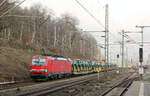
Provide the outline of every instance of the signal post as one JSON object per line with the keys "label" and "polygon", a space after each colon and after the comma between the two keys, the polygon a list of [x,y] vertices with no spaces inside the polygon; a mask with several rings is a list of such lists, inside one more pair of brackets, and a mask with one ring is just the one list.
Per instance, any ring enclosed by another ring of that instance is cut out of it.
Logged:
{"label": "signal post", "polygon": [[141,41],[142,41],[140,46],[141,46],[139,49],[139,60],[140,64],[139,71],[140,79],[143,80],[144,69],[143,68],[143,29],[146,27],[150,27],[150,26],[136,26],[137,28],[141,28]]}

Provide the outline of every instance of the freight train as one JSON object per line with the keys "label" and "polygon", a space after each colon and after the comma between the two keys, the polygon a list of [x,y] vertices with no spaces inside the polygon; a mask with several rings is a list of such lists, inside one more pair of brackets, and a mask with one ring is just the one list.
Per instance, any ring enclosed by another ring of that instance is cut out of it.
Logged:
{"label": "freight train", "polygon": [[[77,59],[73,59],[60,57],[46,56],[33,56],[30,63],[30,77],[33,79],[55,79],[67,76],[77,75],[82,74],[86,74],[95,72],[99,72],[101,70],[102,72],[104,65],[100,63],[102,62],[92,61],[90,61]],[[116,66],[115,64],[111,64],[110,63],[109,68],[115,68]]]}

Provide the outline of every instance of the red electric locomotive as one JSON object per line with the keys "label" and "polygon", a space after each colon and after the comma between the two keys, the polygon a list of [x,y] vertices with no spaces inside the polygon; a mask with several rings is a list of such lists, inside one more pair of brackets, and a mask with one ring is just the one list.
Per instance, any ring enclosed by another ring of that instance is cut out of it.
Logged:
{"label": "red electric locomotive", "polygon": [[67,75],[71,75],[72,73],[72,61],[68,59],[60,57],[43,56],[42,56],[33,56],[30,63],[30,69],[31,67],[30,74],[31,78],[35,79],[50,78],[60,78],[62,76]]}

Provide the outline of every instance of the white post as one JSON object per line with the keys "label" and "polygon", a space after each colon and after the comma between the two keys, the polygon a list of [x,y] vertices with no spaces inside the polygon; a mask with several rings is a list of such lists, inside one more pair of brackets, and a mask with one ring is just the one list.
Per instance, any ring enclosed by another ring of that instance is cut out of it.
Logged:
{"label": "white post", "polygon": [[99,71],[97,75],[98,75],[97,77],[99,81],[99,73]]}

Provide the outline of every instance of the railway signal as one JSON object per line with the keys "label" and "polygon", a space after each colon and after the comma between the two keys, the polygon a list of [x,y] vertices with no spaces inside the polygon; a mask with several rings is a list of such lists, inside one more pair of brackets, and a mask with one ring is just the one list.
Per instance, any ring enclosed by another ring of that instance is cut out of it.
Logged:
{"label": "railway signal", "polygon": [[[142,80],[143,76],[143,72],[144,72],[143,68],[142,64],[143,66],[142,62],[143,64],[143,45],[144,47],[143,43],[144,39],[143,41],[143,32],[144,28],[150,27],[150,26],[138,26],[136,25],[137,28],[141,28],[141,42],[142,40],[141,44],[141,48],[139,48],[139,54],[140,58],[139,56],[140,65],[139,72],[141,80]],[[141,69],[141,73],[140,71]]]}
{"label": "railway signal", "polygon": [[143,62],[143,48],[139,48],[139,62]]}
{"label": "railway signal", "polygon": [[119,54],[117,54],[117,58],[119,58]]}

